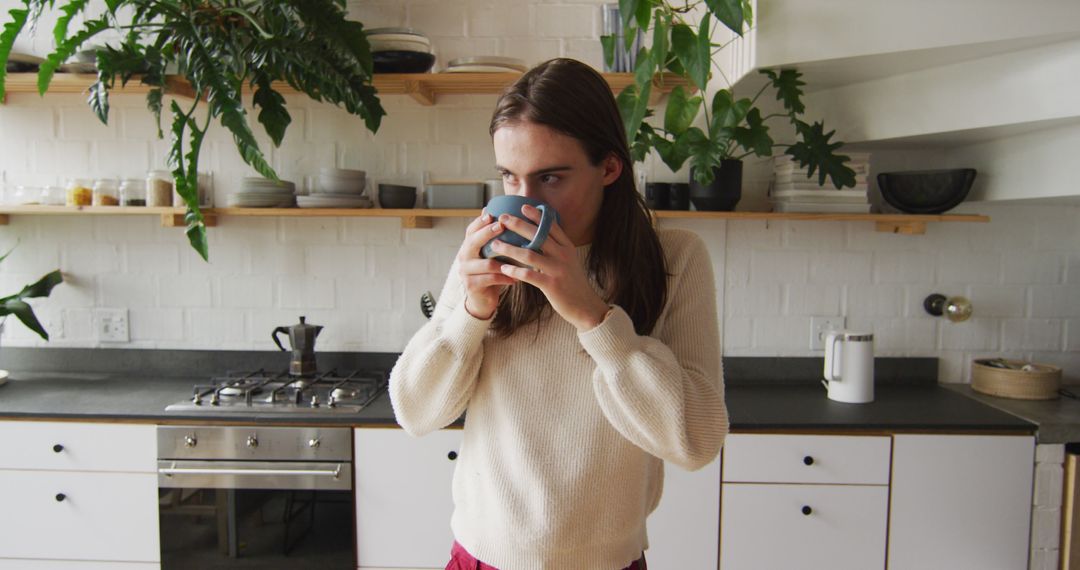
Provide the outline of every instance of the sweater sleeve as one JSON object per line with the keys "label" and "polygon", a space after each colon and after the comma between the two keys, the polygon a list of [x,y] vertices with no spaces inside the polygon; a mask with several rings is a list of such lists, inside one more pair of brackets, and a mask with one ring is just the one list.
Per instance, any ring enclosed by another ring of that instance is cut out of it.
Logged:
{"label": "sweater sleeve", "polygon": [[464,307],[464,289],[457,276],[456,261],[446,281],[432,317],[410,340],[392,370],[389,379],[389,393],[397,422],[409,434],[419,436],[444,427],[459,418],[466,408],[475,387],[482,358],[483,339],[491,321],[474,318]]}
{"label": "sweater sleeve", "polygon": [[689,470],[698,469],[713,461],[722,446],[729,426],[724,396],[712,265],[703,242],[695,234],[683,234],[688,236],[682,250],[669,260],[670,282],[666,317],[656,338],[636,335],[632,320],[621,308],[615,307],[598,327],[579,334],[579,341],[597,364],[592,380],[595,394],[606,418],[624,437],[647,452]]}

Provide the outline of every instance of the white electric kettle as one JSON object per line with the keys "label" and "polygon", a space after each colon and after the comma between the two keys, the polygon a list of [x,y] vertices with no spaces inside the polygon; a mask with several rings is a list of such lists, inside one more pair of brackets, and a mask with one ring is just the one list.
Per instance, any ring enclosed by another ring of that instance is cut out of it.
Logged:
{"label": "white electric kettle", "polygon": [[860,332],[838,330],[828,332],[825,341],[824,377],[823,384],[827,389],[829,399],[848,403],[866,403],[874,401],[874,369],[873,334]]}

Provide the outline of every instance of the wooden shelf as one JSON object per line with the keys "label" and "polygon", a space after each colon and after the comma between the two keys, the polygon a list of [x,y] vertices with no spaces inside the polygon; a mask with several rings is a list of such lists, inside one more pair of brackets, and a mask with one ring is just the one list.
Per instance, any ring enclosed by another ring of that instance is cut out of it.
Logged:
{"label": "wooden shelf", "polygon": [[[969,214],[947,215],[804,213],[677,211],[655,211],[656,218],[684,219],[727,220],[828,221],[842,222],[851,221],[874,222],[876,231],[913,235],[924,234],[928,223],[970,222],[985,223],[990,221],[989,216]],[[347,209],[325,208],[314,209],[290,208],[208,208],[203,210],[206,226],[216,226],[221,218],[236,217],[356,217],[399,218],[404,228],[431,228],[436,218],[471,218],[479,215],[479,209]],[[184,227],[184,210],[180,208],[88,206],[80,207],[27,205],[23,206],[0,206],[0,224],[7,224],[11,215],[155,215],[160,217],[163,226]]]}
{"label": "wooden shelf", "polygon": [[[434,105],[441,94],[497,94],[521,76],[516,73],[424,73],[420,74],[376,74],[373,83],[379,95],[408,95],[424,106]],[[98,79],[95,74],[57,73],[50,84],[49,93],[83,94]],[[37,73],[8,73],[6,79],[6,94],[21,93],[37,93]],[[655,77],[651,100],[655,102],[679,85],[687,87],[687,80],[666,72]],[[189,98],[194,97],[194,91],[188,82],[179,76],[169,76],[166,81],[167,92]],[[634,75],[630,73],[607,73],[602,75],[616,93],[634,82]],[[143,94],[149,92],[149,87],[140,83],[135,77],[126,86],[112,89],[112,93]],[[284,83],[275,83],[273,87],[285,95],[298,94],[296,90]]]}

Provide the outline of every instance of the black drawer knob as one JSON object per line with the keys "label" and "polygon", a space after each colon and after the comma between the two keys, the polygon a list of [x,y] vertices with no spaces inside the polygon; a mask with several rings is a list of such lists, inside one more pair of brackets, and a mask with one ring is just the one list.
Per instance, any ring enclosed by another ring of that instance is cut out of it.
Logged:
{"label": "black drawer knob", "polygon": [[61,502],[65,500],[67,496],[63,493],[59,493],[55,495],[55,499],[57,502]]}
{"label": "black drawer knob", "polygon": [[458,455],[459,454],[455,451],[450,451],[447,455],[448,459],[452,461],[457,459]]}
{"label": "black drawer knob", "polygon": [[812,511],[811,507],[807,506],[803,506],[801,510],[804,515],[809,515],[813,512]]}
{"label": "black drawer knob", "polygon": [[52,448],[55,453],[60,453],[64,449],[63,445],[59,444],[55,444]]}
{"label": "black drawer knob", "polygon": [[804,464],[808,466],[813,464],[814,463],[814,459],[813,457],[808,455],[809,456],[804,456],[803,461]]}

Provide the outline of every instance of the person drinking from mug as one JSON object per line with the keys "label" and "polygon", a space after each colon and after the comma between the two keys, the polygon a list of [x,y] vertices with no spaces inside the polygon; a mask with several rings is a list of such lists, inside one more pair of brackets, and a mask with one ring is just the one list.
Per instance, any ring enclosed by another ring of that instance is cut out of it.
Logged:
{"label": "person drinking from mug", "polygon": [[[529,198],[494,217],[487,211],[470,223],[431,320],[411,338],[390,375],[390,396],[398,423],[416,437],[445,427],[467,413],[452,488],[455,509],[450,523],[455,537],[447,570],[468,568],[621,570],[645,568],[646,519],[662,498],[664,462],[693,471],[715,460],[728,432],[712,267],[705,245],[697,235],[683,230],[656,230],[633,181],[626,134],[610,88],[598,72],[575,60],[553,59],[530,70],[500,96],[490,124],[497,166],[508,195]],[[497,237],[513,233],[523,238],[514,245]],[[546,239],[536,233],[546,223]]]}

